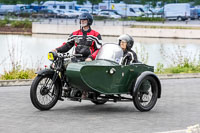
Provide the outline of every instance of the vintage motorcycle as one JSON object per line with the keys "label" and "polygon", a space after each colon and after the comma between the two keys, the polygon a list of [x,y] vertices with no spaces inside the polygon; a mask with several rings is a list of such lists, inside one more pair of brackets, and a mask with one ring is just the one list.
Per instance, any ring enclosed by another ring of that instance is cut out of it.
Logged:
{"label": "vintage motorcycle", "polygon": [[90,62],[86,62],[79,60],[82,55],[74,55],[51,52],[48,53],[48,58],[52,63],[50,68],[39,71],[37,75],[32,83],[30,90],[30,96],[32,103],[37,109],[42,110],[48,110],[52,108],[57,102],[59,100],[63,101],[63,98],[67,98],[71,100],[76,101],[88,100],[97,105],[104,104],[109,101],[117,102],[122,101],[133,101],[136,108],[140,111],[148,111],[152,109],[156,103],[157,99],[161,97],[161,84],[159,79],[153,72],[155,67],[146,65],[142,63],[133,63],[129,65],[121,63],[124,62],[123,55],[123,51],[119,45],[110,43],[108,43],[103,45],[99,51],[97,56],[95,60]]}

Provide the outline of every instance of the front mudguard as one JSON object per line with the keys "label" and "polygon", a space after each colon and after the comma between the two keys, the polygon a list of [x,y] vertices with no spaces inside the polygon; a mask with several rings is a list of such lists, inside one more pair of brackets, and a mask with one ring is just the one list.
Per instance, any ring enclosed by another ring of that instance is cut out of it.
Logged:
{"label": "front mudguard", "polygon": [[50,75],[51,75],[55,73],[55,71],[51,69],[45,69],[43,70],[38,71],[35,73],[41,76]]}
{"label": "front mudguard", "polygon": [[132,95],[135,96],[137,90],[142,80],[147,76],[151,76],[156,80],[158,87],[158,98],[161,98],[161,84],[159,79],[156,74],[153,74],[155,73],[148,71],[143,72],[139,77],[138,77],[136,81],[133,85]]}
{"label": "front mudguard", "polygon": [[[43,69],[45,70],[41,70],[35,73],[39,76],[52,75],[53,77],[54,74],[59,74],[54,71],[55,70],[49,69]],[[61,98],[62,94],[62,83],[60,78],[59,75],[57,75],[57,78],[55,82],[58,82],[59,86],[59,91],[60,89],[59,94],[59,100]]]}

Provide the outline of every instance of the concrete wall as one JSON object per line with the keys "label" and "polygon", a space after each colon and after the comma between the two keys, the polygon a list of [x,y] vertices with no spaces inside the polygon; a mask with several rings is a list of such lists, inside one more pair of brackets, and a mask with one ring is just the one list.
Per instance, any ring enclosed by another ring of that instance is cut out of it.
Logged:
{"label": "concrete wall", "polygon": [[[125,33],[135,37],[147,37],[166,38],[185,38],[196,39],[200,39],[200,30],[180,29],[159,29],[135,28],[131,28],[128,26],[105,26],[100,26],[94,25],[96,26],[92,26],[92,30],[93,29],[97,31],[102,35],[111,36],[118,36]],[[65,25],[49,24],[45,24],[33,23],[32,28],[32,33],[35,34],[70,34],[74,31],[79,29],[79,26],[75,25]]]}

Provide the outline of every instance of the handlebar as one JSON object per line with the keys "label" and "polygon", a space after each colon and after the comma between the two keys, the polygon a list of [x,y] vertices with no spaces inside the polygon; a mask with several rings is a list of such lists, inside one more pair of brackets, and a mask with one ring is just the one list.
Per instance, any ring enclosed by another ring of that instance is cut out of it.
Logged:
{"label": "handlebar", "polygon": [[63,58],[67,58],[78,57],[82,57],[84,55],[80,54],[71,54],[71,55],[68,53],[57,53],[58,55],[58,57]]}

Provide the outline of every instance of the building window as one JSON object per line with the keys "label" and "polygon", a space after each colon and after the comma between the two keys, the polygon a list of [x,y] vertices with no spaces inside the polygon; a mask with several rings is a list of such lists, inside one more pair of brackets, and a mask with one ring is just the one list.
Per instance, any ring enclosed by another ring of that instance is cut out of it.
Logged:
{"label": "building window", "polygon": [[66,7],[64,6],[60,6],[60,9],[66,9]]}
{"label": "building window", "polygon": [[72,7],[70,4],[69,9],[73,9],[73,5]]}
{"label": "building window", "polygon": [[134,13],[136,12],[132,9],[134,8],[130,8],[129,11]]}
{"label": "building window", "polygon": [[57,6],[55,5],[53,5],[53,8],[57,8]]}

